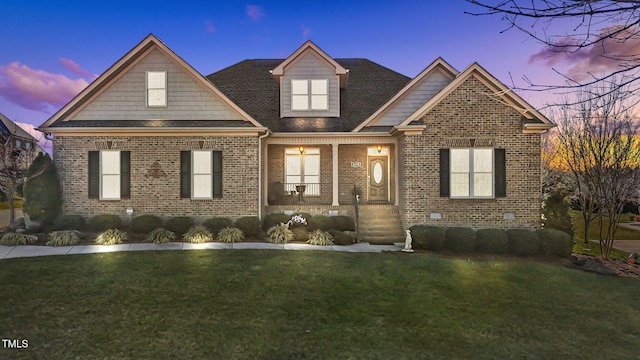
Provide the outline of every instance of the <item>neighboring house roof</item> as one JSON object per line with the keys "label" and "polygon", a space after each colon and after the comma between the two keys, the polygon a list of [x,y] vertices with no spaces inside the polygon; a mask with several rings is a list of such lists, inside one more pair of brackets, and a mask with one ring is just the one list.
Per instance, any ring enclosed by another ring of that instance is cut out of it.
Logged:
{"label": "neighboring house roof", "polygon": [[280,97],[279,88],[270,71],[283,63],[285,59],[268,59],[246,60],[207,76],[209,80],[229,98],[259,122],[274,132],[349,132],[375,112],[407,84],[412,79],[366,59],[356,58],[335,59],[336,63],[348,70],[349,77],[347,87],[340,90],[340,118],[280,118]]}
{"label": "neighboring house roof", "polygon": [[1,113],[0,114],[0,134],[4,136],[11,134],[18,137],[34,142],[38,141],[31,135]]}

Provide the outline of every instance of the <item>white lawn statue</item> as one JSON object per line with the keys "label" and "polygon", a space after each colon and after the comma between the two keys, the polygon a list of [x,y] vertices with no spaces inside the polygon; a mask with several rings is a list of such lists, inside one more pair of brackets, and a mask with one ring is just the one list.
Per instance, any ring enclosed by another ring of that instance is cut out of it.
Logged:
{"label": "white lawn statue", "polygon": [[405,248],[400,251],[404,252],[408,252],[411,253],[415,251],[412,248],[412,240],[411,231],[409,230],[405,230],[406,235],[405,242]]}

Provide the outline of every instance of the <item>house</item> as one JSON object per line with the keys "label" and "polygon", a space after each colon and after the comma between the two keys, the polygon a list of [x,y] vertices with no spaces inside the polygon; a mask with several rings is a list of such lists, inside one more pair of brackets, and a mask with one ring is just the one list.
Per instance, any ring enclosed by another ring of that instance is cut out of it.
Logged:
{"label": "house", "polygon": [[402,229],[420,223],[448,226],[511,228],[538,228],[540,221],[541,188],[540,179],[540,134],[554,126],[550,121],[475,62],[460,72],[439,57],[413,79],[363,58],[333,58],[309,40],[285,59],[248,59],[204,77],[153,35],[149,35],[42,125],[39,130],[53,135],[53,156],[62,180],[65,201],[63,213],[90,216],[102,213],[124,214],[131,207],[136,215],[154,214],[166,217],[187,215],[195,218],[257,216],[280,211],[354,215],[354,193],[358,195],[362,229],[366,239],[373,241],[402,236]]}
{"label": "house", "polygon": [[10,137],[14,144],[15,149],[22,149],[27,150],[36,149],[37,152],[43,152],[43,150],[39,147],[38,142],[35,138],[0,112],[0,140],[7,141]]}

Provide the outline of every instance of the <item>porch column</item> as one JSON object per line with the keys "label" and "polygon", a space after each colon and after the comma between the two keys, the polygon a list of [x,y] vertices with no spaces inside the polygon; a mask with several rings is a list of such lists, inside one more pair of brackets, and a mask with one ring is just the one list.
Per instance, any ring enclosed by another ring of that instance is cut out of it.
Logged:
{"label": "porch column", "polygon": [[332,201],[332,206],[339,206],[339,193],[338,174],[339,170],[338,161],[338,143],[332,143]]}

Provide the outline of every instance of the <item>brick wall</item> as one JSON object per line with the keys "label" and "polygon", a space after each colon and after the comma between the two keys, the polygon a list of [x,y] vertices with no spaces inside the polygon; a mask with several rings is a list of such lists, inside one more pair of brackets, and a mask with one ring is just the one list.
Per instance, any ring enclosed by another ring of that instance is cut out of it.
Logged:
{"label": "brick wall", "polygon": [[[103,213],[116,214],[125,217],[126,207],[134,208],[134,215],[152,214],[165,217],[188,216],[200,220],[215,216],[222,216],[234,218],[245,216],[256,216],[258,212],[258,141],[257,137],[96,137],[71,137],[57,136],[54,140],[54,160],[60,173],[64,196],[63,213],[68,214],[79,214],[87,217]],[[117,201],[108,201],[88,198],[88,151],[108,149],[131,151],[131,198]],[[180,150],[198,150],[201,145],[202,149],[222,151],[223,161],[223,197],[210,200],[195,200],[180,198]],[[163,172],[165,176],[153,176]]]}
{"label": "brick wall", "polygon": [[[427,127],[422,135],[404,136],[399,139],[399,171],[402,181],[399,202],[405,228],[415,224],[428,224],[446,227],[461,226],[476,228],[538,228],[540,224],[541,187],[540,172],[540,134],[522,134],[522,117],[516,110],[493,99],[486,94],[493,92],[472,76],[433,108],[423,119]],[[439,149],[472,144],[476,147],[506,148],[507,197],[491,199],[469,199],[465,200],[451,199],[439,196]],[[442,219],[431,219],[431,213],[441,213]],[[504,219],[504,213],[514,214],[516,219]]]}

